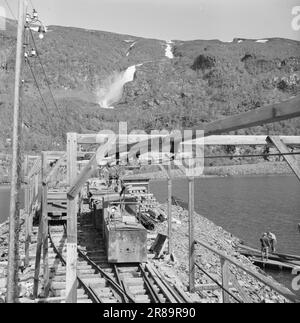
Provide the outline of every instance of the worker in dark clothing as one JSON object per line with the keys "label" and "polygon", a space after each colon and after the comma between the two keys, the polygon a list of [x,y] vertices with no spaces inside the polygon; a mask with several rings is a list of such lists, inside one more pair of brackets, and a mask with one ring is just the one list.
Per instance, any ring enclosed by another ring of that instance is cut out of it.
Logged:
{"label": "worker in dark clothing", "polygon": [[262,261],[267,261],[269,257],[269,251],[271,246],[270,241],[270,240],[267,233],[263,233],[263,234],[260,240],[261,244],[261,249]]}

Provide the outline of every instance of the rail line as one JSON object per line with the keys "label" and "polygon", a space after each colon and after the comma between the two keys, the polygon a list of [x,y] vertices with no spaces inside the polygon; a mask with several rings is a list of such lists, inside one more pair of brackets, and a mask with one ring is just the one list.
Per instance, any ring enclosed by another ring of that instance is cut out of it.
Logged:
{"label": "rail line", "polygon": [[[108,263],[106,253],[104,246],[104,239],[100,232],[94,228],[93,224],[82,223],[78,223],[78,236],[79,242],[78,253],[77,274],[78,288],[77,286],[78,303],[185,303],[185,297],[174,290],[164,279],[156,269],[149,264],[112,264]],[[49,299],[56,298],[64,302],[66,282],[66,230],[65,226],[49,227],[49,256],[53,261],[54,265],[50,268]]]}

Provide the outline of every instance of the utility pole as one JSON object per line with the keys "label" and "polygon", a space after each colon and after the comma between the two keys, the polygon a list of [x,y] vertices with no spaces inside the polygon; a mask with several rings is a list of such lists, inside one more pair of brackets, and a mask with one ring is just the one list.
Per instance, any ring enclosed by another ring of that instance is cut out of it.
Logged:
{"label": "utility pole", "polygon": [[23,84],[22,83],[22,69],[24,57],[24,40],[25,18],[27,7],[27,0],[19,0],[18,28],[16,57],[15,78],[13,128],[13,140],[12,145],[13,155],[11,177],[10,211],[9,220],[9,235],[8,258],[7,296],[6,303],[15,303],[17,300],[19,292],[18,281],[19,257],[19,237],[20,215],[20,201],[21,181],[22,159],[21,153],[22,145],[22,107],[21,96]]}

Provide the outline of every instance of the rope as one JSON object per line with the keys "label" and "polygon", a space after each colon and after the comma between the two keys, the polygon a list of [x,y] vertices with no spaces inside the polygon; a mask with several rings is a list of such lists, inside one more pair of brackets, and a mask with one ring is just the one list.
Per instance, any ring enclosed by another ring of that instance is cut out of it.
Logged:
{"label": "rope", "polygon": [[39,86],[35,75],[31,65],[28,59],[25,61],[27,62],[29,67],[34,80],[34,82],[36,86],[42,101],[44,105],[47,112],[48,117],[48,121],[53,122],[53,120],[49,112],[49,110],[45,101],[42,94]]}
{"label": "rope", "polygon": [[16,21],[17,19],[12,10],[7,0],[4,0],[12,16]]}

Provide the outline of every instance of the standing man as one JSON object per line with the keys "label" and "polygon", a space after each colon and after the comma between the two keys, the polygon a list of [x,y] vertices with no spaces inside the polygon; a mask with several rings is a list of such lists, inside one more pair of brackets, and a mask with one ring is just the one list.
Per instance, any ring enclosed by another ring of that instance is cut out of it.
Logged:
{"label": "standing man", "polygon": [[267,233],[263,233],[263,234],[260,240],[261,244],[261,251],[262,261],[267,261],[269,257],[270,241],[270,240]]}
{"label": "standing man", "polygon": [[271,232],[268,232],[268,237],[270,241],[271,252],[274,253],[276,252],[276,249],[277,239],[275,234]]}

